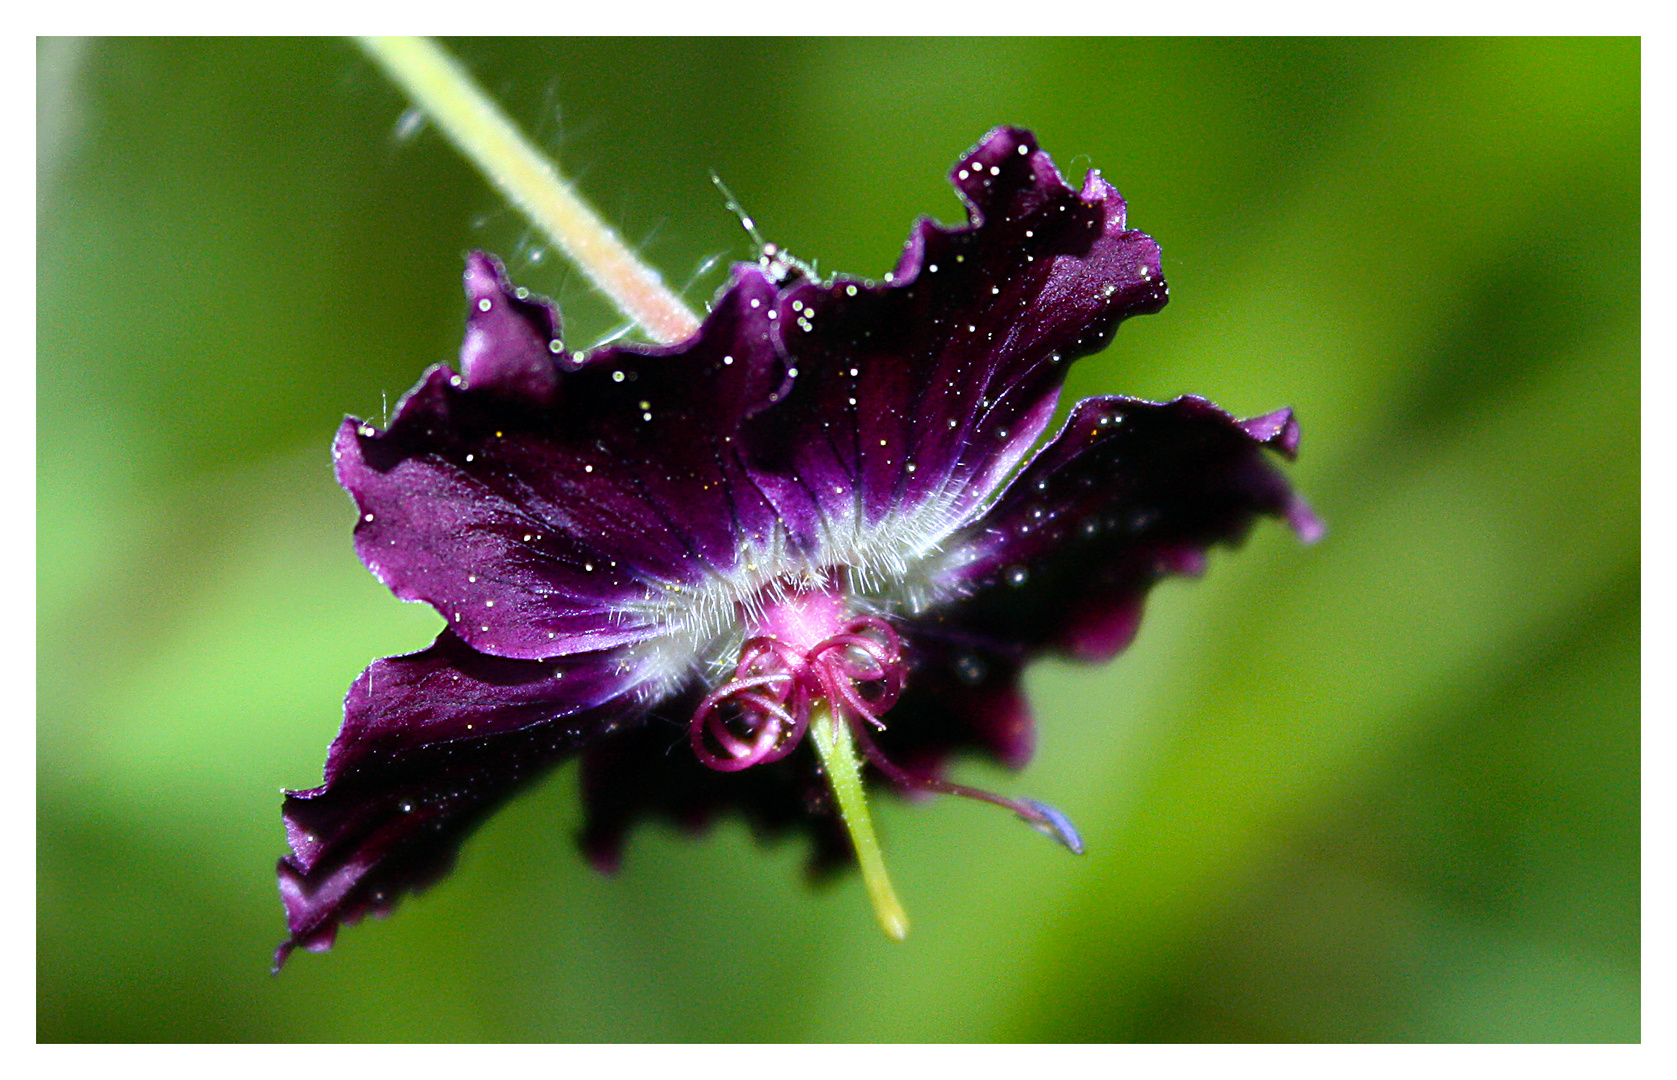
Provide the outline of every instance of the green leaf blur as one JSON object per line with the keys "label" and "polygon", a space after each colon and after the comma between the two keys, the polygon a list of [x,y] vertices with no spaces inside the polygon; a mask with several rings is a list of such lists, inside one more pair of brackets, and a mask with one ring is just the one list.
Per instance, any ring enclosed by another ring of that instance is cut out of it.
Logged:
{"label": "green leaf blur", "polygon": [[1247,416],[1292,404],[1305,426],[1295,480],[1330,526],[1313,549],[1268,523],[1200,580],[1161,587],[1135,647],[1109,667],[1042,663],[1027,680],[1040,720],[1038,759],[1017,778],[968,763],[964,776],[1052,801],[1081,826],[1090,854],[1078,860],[990,809],[950,800],[877,806],[891,870],[915,923],[906,945],[880,937],[854,876],[811,890],[795,843],[760,850],[737,822],[696,840],[656,826],[638,835],[616,880],[595,876],[577,855],[574,766],[504,809],[468,845],[451,879],[270,978],[267,959],[284,928],[272,867],[282,848],[278,789],[315,784],[347,685],[370,659],[426,645],[439,620],[391,598],[354,559],[351,505],[332,483],[327,443],[345,411],[378,419],[426,365],[454,357],[463,320],[459,256],[471,246],[502,253],[517,281],[563,302],[571,342],[589,344],[621,329],[611,313],[347,44],[335,41],[41,41],[38,47],[38,1036],[44,1040],[1633,1040],[1639,1038],[1639,44],[1630,40],[1454,41],[463,41],[450,46],[651,262],[701,306],[745,243],[707,178],[720,173],[769,237],[827,269],[882,274],[916,214],[960,215],[944,172],[991,125],[1025,124],[1073,177],[1099,166],[1163,247],[1173,302],[1074,370],[1066,395],[1201,393]]}

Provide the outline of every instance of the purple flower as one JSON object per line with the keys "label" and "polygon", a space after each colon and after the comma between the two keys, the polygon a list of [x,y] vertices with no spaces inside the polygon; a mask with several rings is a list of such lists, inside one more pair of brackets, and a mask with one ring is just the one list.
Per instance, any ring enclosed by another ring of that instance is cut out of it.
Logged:
{"label": "purple flower", "polygon": [[854,850],[820,762],[837,760],[817,737],[853,743],[877,785],[969,795],[999,803],[1077,851],[1076,831],[1052,808],[954,785],[942,776],[951,755],[978,752],[1017,769],[1032,753],[1032,722],[1017,682],[1023,664],[1045,652],[1104,661],[1134,637],[1147,590],[1164,575],[1199,573],[1210,545],[1240,540],[1257,514],[1285,516],[1307,540],[1320,528],[1263,451],[1294,455],[1299,429],[1287,410],[1242,422],[1196,397],[1161,404],[1104,396],[1078,402],[1064,428],[1020,468],[1050,420],[1069,363],[1102,347],[1125,317],[1159,311],[1168,297],[1155,241],[1125,226],[1125,202],[1096,172],[1075,192],[1027,132],[1001,127],[965,155],[952,174],[972,220],[958,229],[920,221],[885,281],[819,280],[773,251],[737,268],[696,335],[674,346],[568,351],[554,307],[508,282],[500,265],[481,253],[468,258],[469,315],[459,374],[439,364],[403,399],[386,431],[347,419],[333,446],[338,478],[358,506],[357,552],[401,599],[432,604],[448,625],[429,650],[376,662],[352,685],[320,787],[288,794],[283,812],[292,851],[277,867],[292,936],[278,951],[329,948],[338,928],[445,874],[464,835],[512,793],[569,754],[582,757],[586,852],[602,870],[616,866],[629,828],[652,815],[700,828],[720,813],[742,813],[760,834],[808,833],[817,869],[848,863]]}

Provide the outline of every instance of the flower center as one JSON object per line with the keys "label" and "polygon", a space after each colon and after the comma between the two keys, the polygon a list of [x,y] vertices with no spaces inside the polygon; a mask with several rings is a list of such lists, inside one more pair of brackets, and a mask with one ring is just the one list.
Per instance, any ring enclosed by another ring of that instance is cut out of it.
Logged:
{"label": "flower center", "polygon": [[766,607],[753,628],[758,632],[743,643],[732,679],[703,699],[690,721],[689,736],[694,752],[705,765],[724,772],[782,759],[794,750],[808,729],[813,709],[830,708],[836,720],[854,725],[861,721],[883,730],[882,714],[891,708],[903,691],[906,670],[901,641],[888,622],[874,615],[855,615],[838,590],[797,591]]}

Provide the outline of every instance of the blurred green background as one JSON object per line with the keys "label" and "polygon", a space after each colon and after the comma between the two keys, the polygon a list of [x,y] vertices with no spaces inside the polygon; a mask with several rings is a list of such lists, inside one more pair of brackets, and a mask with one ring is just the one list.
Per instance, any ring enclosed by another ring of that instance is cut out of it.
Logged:
{"label": "blurred green background", "polygon": [[460,41],[450,47],[666,277],[702,305],[745,244],[706,176],[721,173],[770,237],[827,269],[882,274],[917,213],[959,219],[945,171],[992,124],[1026,124],[1073,178],[1098,165],[1163,247],[1173,302],[1075,369],[1066,395],[1202,393],[1244,415],[1295,405],[1306,435],[1294,478],[1331,527],[1310,550],[1270,522],[1199,581],[1161,586],[1136,646],[1105,668],[1044,662],[1028,678],[1041,726],[1037,761],[1017,778],[968,763],[961,776],[1054,802],[1081,825],[1090,853],[1076,860],[991,809],[953,800],[878,808],[889,861],[916,928],[900,947],[879,936],[855,878],[811,891],[796,842],[760,850],[736,822],[695,841],[660,826],[639,833],[616,880],[593,875],[571,846],[579,818],[573,765],[502,811],[468,845],[451,879],[269,978],[269,953],[284,931],[271,867],[283,847],[278,789],[316,784],[346,686],[370,659],[426,645],[439,620],[388,596],[352,554],[352,507],[331,481],[327,443],[345,411],[378,419],[427,364],[455,356],[462,328],[461,253],[476,246],[502,254],[518,282],[561,299],[573,345],[608,337],[620,323],[351,46],[336,40],[38,42],[38,1036],[44,1040],[1630,1040],[1639,1038],[1639,45],[1634,41]]}

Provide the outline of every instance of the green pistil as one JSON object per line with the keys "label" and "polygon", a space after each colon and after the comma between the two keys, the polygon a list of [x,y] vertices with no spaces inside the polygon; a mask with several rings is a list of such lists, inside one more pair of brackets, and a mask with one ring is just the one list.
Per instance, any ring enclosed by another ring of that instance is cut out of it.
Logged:
{"label": "green pistil", "polygon": [[908,920],[888,877],[865,798],[858,760],[849,725],[834,715],[829,703],[818,699],[811,708],[809,733],[839,804],[841,815],[851,838],[867,891],[882,929],[892,940],[905,940],[908,930]]}

